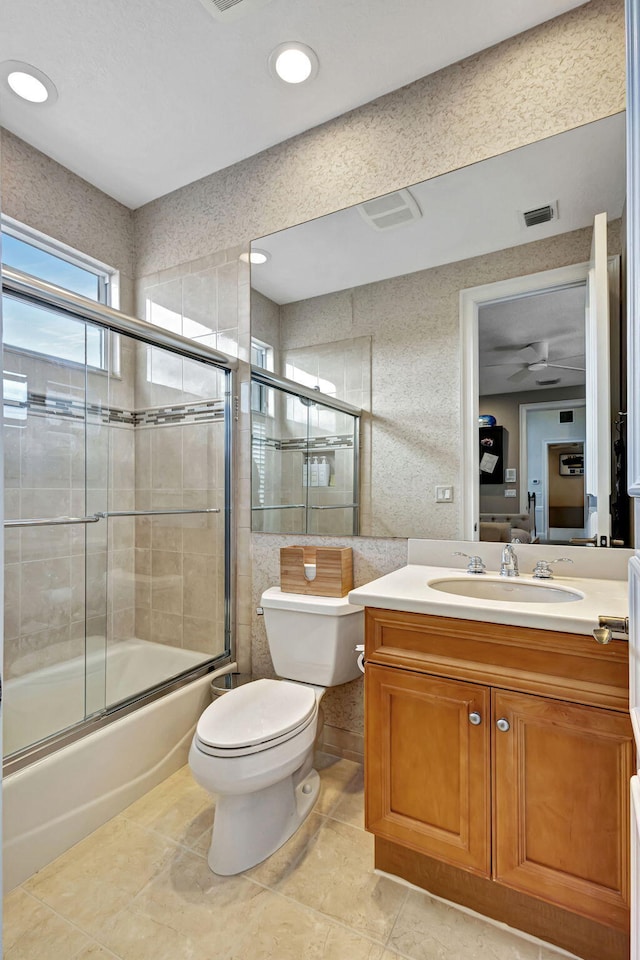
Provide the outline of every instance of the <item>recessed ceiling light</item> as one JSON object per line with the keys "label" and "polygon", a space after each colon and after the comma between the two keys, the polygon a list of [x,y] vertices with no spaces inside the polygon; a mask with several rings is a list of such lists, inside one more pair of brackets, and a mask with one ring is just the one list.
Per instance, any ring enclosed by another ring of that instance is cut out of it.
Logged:
{"label": "recessed ceiling light", "polygon": [[267,251],[256,248],[252,248],[250,252],[245,252],[240,255],[240,260],[246,263],[249,263],[253,265],[260,265],[265,263],[272,257]]}
{"label": "recessed ceiling light", "polygon": [[319,68],[319,62],[316,54],[311,48],[304,44],[296,42],[287,42],[281,44],[272,51],[268,61],[271,74],[289,84],[298,84],[315,77]]}
{"label": "recessed ceiling light", "polygon": [[27,63],[19,61],[5,61],[0,64],[0,78],[5,81],[10,91],[22,100],[39,105],[50,105],[56,101],[57,97],[56,87],[48,76],[38,69]]}

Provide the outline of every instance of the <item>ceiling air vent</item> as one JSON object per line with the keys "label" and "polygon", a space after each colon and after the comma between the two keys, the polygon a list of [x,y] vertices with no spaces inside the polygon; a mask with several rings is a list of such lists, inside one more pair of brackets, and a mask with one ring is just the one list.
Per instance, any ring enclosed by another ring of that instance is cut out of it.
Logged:
{"label": "ceiling air vent", "polygon": [[385,230],[398,227],[421,218],[422,214],[416,201],[407,189],[402,189],[358,205],[358,211],[367,224],[377,230]]}
{"label": "ceiling air vent", "polygon": [[203,6],[217,19],[224,22],[227,22],[238,19],[248,14],[252,11],[267,4],[271,0],[200,0]]}
{"label": "ceiling air vent", "polygon": [[521,214],[525,227],[532,227],[558,219],[558,206],[557,201],[552,203],[547,204],[525,211]]}

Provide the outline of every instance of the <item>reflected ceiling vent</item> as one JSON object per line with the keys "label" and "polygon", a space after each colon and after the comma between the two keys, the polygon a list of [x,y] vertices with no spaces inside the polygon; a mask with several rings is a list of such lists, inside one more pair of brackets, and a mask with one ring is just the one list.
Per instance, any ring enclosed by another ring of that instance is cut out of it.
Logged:
{"label": "reflected ceiling vent", "polygon": [[520,214],[525,227],[531,227],[559,219],[558,208],[558,202],[556,201],[551,203],[525,211]]}
{"label": "reflected ceiling vent", "polygon": [[358,211],[367,224],[377,230],[386,230],[398,227],[421,218],[422,214],[416,201],[408,189],[402,189],[358,205]]}
{"label": "reflected ceiling vent", "polygon": [[225,22],[236,20],[265,5],[272,0],[200,0],[203,6],[218,20]]}

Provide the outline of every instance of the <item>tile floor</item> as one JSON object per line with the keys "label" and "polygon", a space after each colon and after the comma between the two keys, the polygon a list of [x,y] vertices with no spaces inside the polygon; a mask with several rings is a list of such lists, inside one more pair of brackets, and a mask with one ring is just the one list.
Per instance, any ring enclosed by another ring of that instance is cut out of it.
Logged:
{"label": "tile floor", "polygon": [[206,858],[213,815],[210,797],[194,783],[186,766],[12,892],[5,898],[4,960],[262,960],[548,960],[557,960],[560,954],[437,901],[426,894],[373,873],[373,838],[363,830],[362,768],[352,761],[320,755],[321,793],[313,813],[294,837],[270,859],[237,878],[219,878],[209,871]]}

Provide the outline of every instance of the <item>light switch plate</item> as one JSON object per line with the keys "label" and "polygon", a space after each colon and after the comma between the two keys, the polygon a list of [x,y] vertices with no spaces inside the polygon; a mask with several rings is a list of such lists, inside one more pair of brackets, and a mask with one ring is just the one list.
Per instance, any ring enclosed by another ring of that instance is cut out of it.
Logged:
{"label": "light switch plate", "polygon": [[517,494],[517,492],[515,488],[509,488],[504,490],[504,496],[507,498],[515,498]]}
{"label": "light switch plate", "polygon": [[453,501],[453,486],[449,485],[437,485],[435,488],[435,503],[449,503]]}
{"label": "light switch plate", "polygon": [[505,468],[505,482],[516,482],[517,478],[517,473],[516,468]]}

